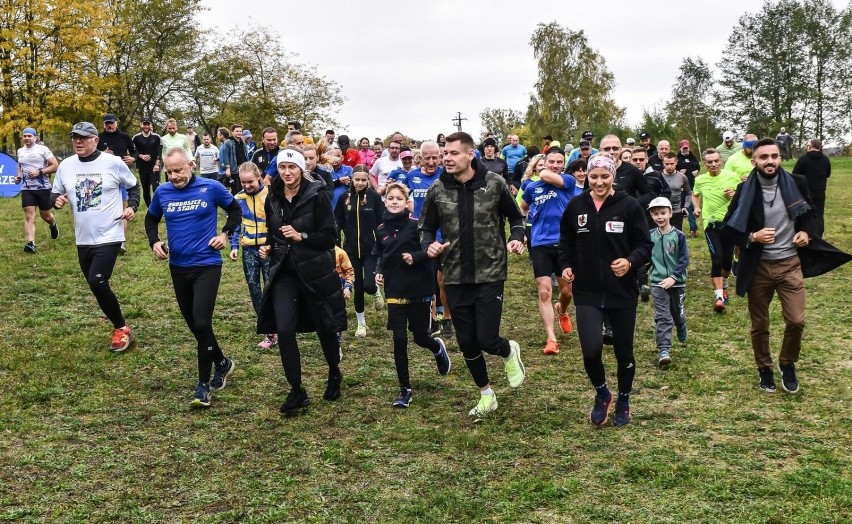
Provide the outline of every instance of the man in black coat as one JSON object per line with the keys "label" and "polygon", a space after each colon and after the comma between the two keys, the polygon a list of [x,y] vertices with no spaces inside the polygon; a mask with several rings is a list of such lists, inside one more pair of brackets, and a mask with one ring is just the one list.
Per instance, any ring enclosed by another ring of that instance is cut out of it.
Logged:
{"label": "man in black coat", "polygon": [[831,174],[831,164],[829,158],[822,152],[822,142],[818,139],[810,139],[807,144],[807,152],[798,159],[793,169],[794,174],[803,175],[807,180],[811,198],[817,220],[816,236],[822,238],[824,234],[824,217],[827,181]]}
{"label": "man in black coat", "polygon": [[728,240],[740,247],[740,257],[737,275],[737,295],[747,295],[751,326],[752,346],[760,378],[758,387],[769,394],[776,391],[770,345],[769,328],[770,324],[769,307],[773,296],[777,293],[782,306],[785,329],[778,363],[783,389],[789,393],[797,393],[799,388],[795,367],[800,353],[805,319],[805,289],[802,263],[799,257],[799,250],[807,247],[816,230],[816,219],[808,198],[807,180],[799,175],[792,175],[781,168],[782,156],[780,149],[772,138],[763,138],[754,147],[751,161],[755,168],[744,182],[739,185],[729,207],[721,233]]}

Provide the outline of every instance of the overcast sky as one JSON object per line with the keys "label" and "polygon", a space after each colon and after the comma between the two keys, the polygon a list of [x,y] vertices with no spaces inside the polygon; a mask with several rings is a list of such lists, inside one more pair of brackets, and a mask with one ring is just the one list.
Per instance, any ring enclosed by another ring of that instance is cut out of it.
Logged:
{"label": "overcast sky", "polygon": [[[298,59],[339,84],[345,101],[337,113],[342,130],[354,137],[384,137],[397,129],[419,140],[456,131],[451,120],[460,111],[466,120],[462,129],[478,137],[481,131],[479,113],[487,107],[516,109],[525,112],[538,73],[529,40],[537,24],[554,21],[573,30],[584,30],[590,46],[600,52],[616,79],[615,102],[627,109],[628,124],[637,125],[644,109],[667,99],[683,57],[702,57],[714,68],[740,15],[759,10],[763,0],[716,0],[712,2],[638,1],[611,0],[603,4],[556,1],[493,1],[433,0],[429,2],[355,2],[335,0],[308,2],[204,0],[207,11],[200,15],[203,26],[223,31],[261,25],[277,30],[287,51],[297,53]],[[845,1],[832,0],[840,8]]]}

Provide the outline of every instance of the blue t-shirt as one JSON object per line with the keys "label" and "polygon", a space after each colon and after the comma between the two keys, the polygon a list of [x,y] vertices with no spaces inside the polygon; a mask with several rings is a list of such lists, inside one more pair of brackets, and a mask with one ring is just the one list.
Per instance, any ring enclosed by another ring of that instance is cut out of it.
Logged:
{"label": "blue t-shirt", "polygon": [[517,147],[510,144],[503,148],[501,153],[506,161],[509,171],[513,172],[517,162],[526,156],[526,148],[518,143]]}
{"label": "blue t-shirt", "polygon": [[408,173],[404,183],[409,188],[411,198],[414,203],[412,217],[418,220],[423,207],[428,189],[438,180],[443,171],[443,167],[438,167],[435,173],[430,176],[425,175],[419,168],[415,169]]}
{"label": "blue t-shirt", "polygon": [[[350,185],[353,172],[352,167],[342,164],[341,164],[339,168],[333,170],[332,175],[332,179],[335,181],[343,177],[350,177]],[[350,187],[347,185],[334,186],[333,192],[332,209],[336,209],[337,203],[341,196],[347,192]]]}
{"label": "blue t-shirt", "polygon": [[403,168],[398,168],[389,173],[388,175],[386,184],[394,181],[405,185],[408,178],[414,170],[406,172]]}
{"label": "blue t-shirt", "polygon": [[[571,162],[580,159],[581,149],[577,148],[571,152],[565,162],[566,169]],[[599,154],[599,150],[595,148],[591,148],[590,158],[592,155]]]}
{"label": "blue t-shirt", "polygon": [[560,188],[540,180],[531,182],[526,186],[522,198],[529,206],[527,222],[531,225],[531,239],[530,243],[531,247],[544,246],[554,246],[559,243],[560,233],[560,222],[569,201],[575,196],[580,194],[582,190],[576,187],[576,181],[573,176],[562,174],[564,186]]}
{"label": "blue t-shirt", "polygon": [[183,189],[178,189],[170,182],[160,185],[154,193],[147,213],[156,219],[165,218],[169,249],[169,264],[182,267],[222,265],[222,257],[219,251],[210,247],[208,242],[218,234],[217,216],[219,207],[225,209],[233,203],[233,196],[220,182],[210,179],[196,177]]}

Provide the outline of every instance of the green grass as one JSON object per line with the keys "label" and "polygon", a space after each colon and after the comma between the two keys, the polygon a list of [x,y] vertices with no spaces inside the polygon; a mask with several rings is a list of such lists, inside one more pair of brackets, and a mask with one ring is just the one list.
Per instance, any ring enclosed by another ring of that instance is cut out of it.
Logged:
{"label": "green grass", "polygon": [[[633,421],[627,428],[594,430],[586,421],[593,397],[582,365],[576,334],[561,337],[562,353],[546,358],[529,258],[512,256],[502,331],[522,344],[529,379],[519,391],[508,388],[499,361],[488,359],[501,408],[488,421],[474,425],[465,417],[478,395],[459,353],[453,352],[454,369],[447,379],[435,374],[432,357],[416,346],[410,349],[415,401],[407,412],[388,407],[396,392],[391,346],[382,316],[367,308],[370,336],[364,341],[344,336],[344,395],[337,404],[321,401],[326,369],[315,336],[301,336],[306,386],[315,404],[304,417],[282,418],[277,410],[287,390],[277,352],[257,350],[253,316],[240,264],[226,261],[214,323],[221,343],[239,367],[209,411],[193,412],[187,408],[196,374],[194,343],[178,311],[165,264],[153,261],[138,220],[130,224],[130,252],[119,261],[112,284],[139,339],[135,350],[117,356],[106,350],[110,329],[79,272],[68,210],[57,213],[64,236],[50,242],[45,225],[39,223],[37,256],[23,255],[20,201],[0,201],[3,248],[0,258],[5,277],[0,294],[6,317],[0,332],[0,522],[673,522],[836,523],[852,521],[852,299],[852,265],[808,282],[808,322],[799,373],[803,390],[797,395],[759,393],[748,333],[749,322],[744,299],[733,298],[726,315],[712,313],[708,255],[702,242],[693,239],[687,312],[691,331],[688,344],[674,351],[675,364],[667,371],[656,370],[652,305],[641,304],[636,336],[637,373],[633,399]],[[852,252],[852,159],[835,159],[829,190],[827,239]],[[777,301],[773,305],[773,348],[779,345],[782,323]],[[604,358],[611,376],[615,364],[609,350]]]}

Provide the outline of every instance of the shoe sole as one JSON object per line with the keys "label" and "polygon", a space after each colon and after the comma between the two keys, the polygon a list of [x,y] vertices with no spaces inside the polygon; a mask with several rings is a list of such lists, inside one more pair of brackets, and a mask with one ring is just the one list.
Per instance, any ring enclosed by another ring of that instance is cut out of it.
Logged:
{"label": "shoe sole", "polygon": [[190,404],[191,409],[192,408],[209,408],[211,404],[208,400],[208,402],[204,402],[198,399],[193,399]]}
{"label": "shoe sole", "polygon": [[308,408],[311,404],[310,399],[307,399],[303,404],[294,408],[286,410],[282,409],[278,410],[284,415],[293,415],[298,413]]}
{"label": "shoe sole", "polygon": [[229,370],[227,371],[223,377],[222,386],[218,388],[211,387],[209,388],[213,391],[219,391],[223,390],[226,386],[227,382],[227,378],[232,374],[235,369],[235,364],[231,359],[231,366]]}
{"label": "shoe sole", "polygon": [[615,400],[615,396],[611,395],[606,407],[605,413],[605,417],[601,423],[597,424],[593,421],[591,417],[592,417],[591,412],[589,417],[590,423],[594,426],[598,428],[605,426],[608,420],[609,416],[609,412]]}
{"label": "shoe sole", "polygon": [[130,347],[136,340],[136,335],[131,333],[131,335],[129,338],[127,343],[122,347],[116,348],[112,348],[112,346],[110,346],[110,351],[114,353],[120,353],[125,351],[130,348]]}
{"label": "shoe sole", "polygon": [[776,393],[777,389],[777,387],[775,388],[771,388],[771,389],[761,384],[758,384],[758,388],[762,391],[768,393]]}
{"label": "shoe sole", "polygon": [[395,401],[392,403],[392,407],[396,408],[403,409],[409,408],[412,401],[413,401],[413,396],[409,401],[408,403],[401,402],[399,401]]}
{"label": "shoe sole", "polygon": [[714,305],[714,311],[718,313],[722,313],[724,312],[726,308],[724,304],[720,306],[716,305]]}
{"label": "shoe sole", "polygon": [[498,406],[496,399],[494,405],[493,403],[493,408],[489,410],[485,413],[473,413],[469,412],[468,415],[472,418],[474,423],[478,423],[483,421],[487,415],[496,411]]}
{"label": "shoe sole", "polygon": [[787,388],[785,382],[784,384],[783,376],[783,372],[781,369],[780,362],[777,367],[778,367],[779,373],[781,373],[782,383],[782,389],[786,392],[790,394],[796,394],[799,390],[798,386],[795,390],[791,390]]}
{"label": "shoe sole", "polygon": [[628,407],[627,419],[626,421],[622,423],[618,423],[616,418],[614,416],[613,426],[616,427],[623,427],[629,424],[631,420],[631,412],[629,408]]}
{"label": "shoe sole", "polygon": [[658,365],[661,367],[667,366],[671,364],[673,362],[672,361],[671,357],[666,357],[658,360]]}
{"label": "shoe sole", "polygon": [[520,345],[515,341],[515,346],[517,349],[517,358],[520,369],[522,373],[522,378],[520,382],[516,385],[509,384],[511,388],[516,388],[521,386],[525,380],[526,376],[525,367],[521,359]]}

